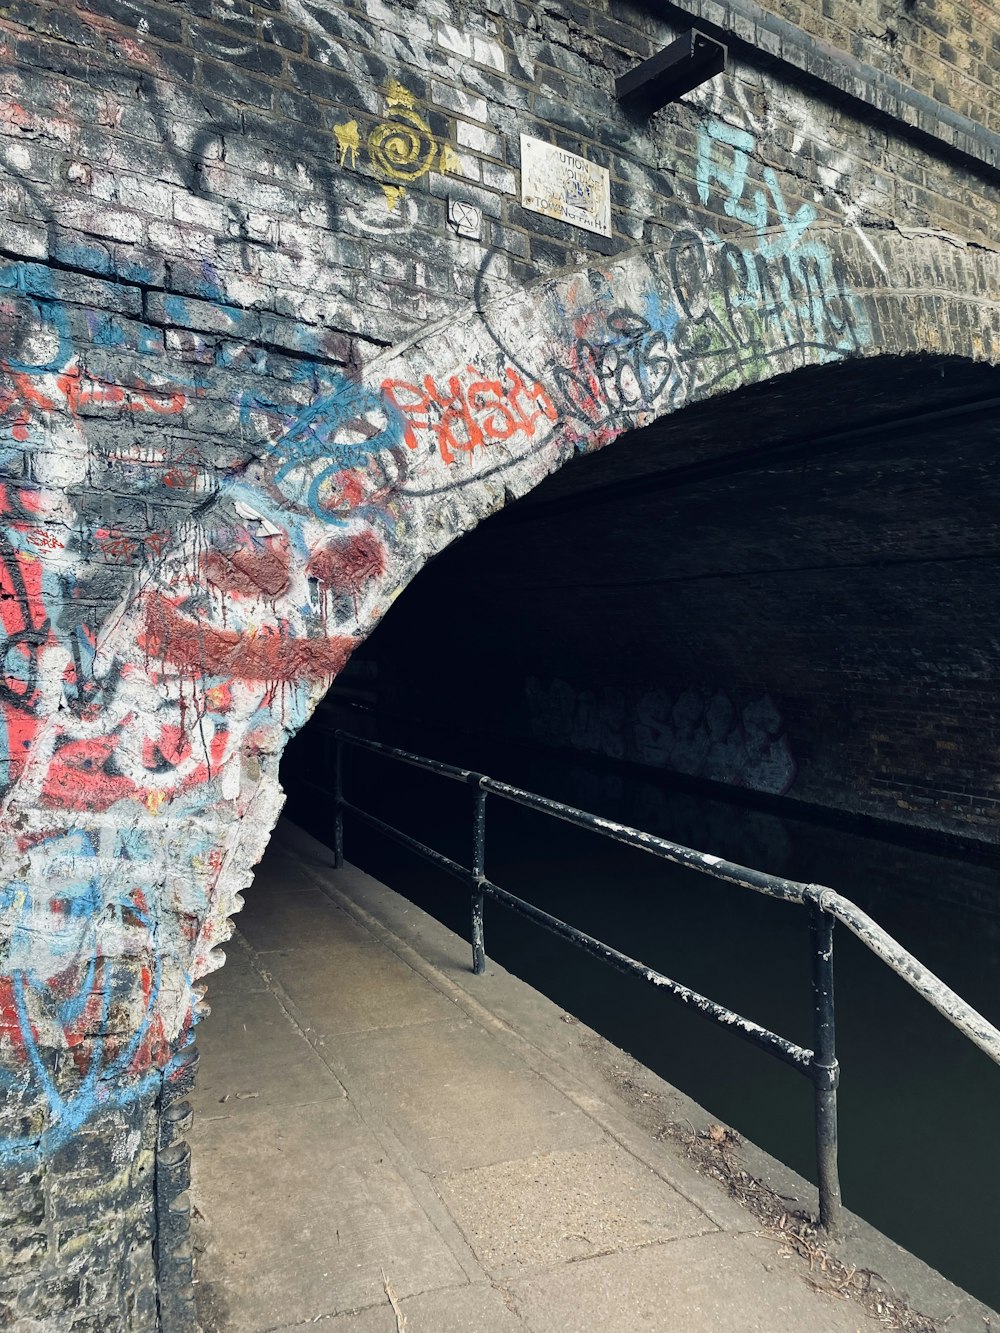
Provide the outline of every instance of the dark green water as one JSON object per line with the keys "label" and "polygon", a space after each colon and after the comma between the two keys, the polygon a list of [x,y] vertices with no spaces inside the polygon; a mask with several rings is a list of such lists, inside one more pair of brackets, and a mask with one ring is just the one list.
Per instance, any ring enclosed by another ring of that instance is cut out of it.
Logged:
{"label": "dark green water", "polygon": [[[840,1157],[845,1204],[993,1308],[1000,1308],[1000,1149],[1000,1071],[842,927],[836,941],[838,1052],[841,1064]],[[570,761],[486,742],[397,731],[391,740],[770,873],[827,884],[846,894],[995,1024],[1000,1024],[1000,876],[994,868],[746,808]],[[809,929],[805,910],[738,890],[492,798],[488,802],[487,873],[495,882],[667,974],[805,1046],[812,1045]],[[487,953],[627,1051],[730,1125],[814,1181],[812,1086],[802,1076],[632,978],[625,977],[487,900]],[[471,795],[455,783],[354,751],[347,772],[347,796],[457,860],[470,863]],[[469,901],[457,882],[348,818],[346,855],[467,938]],[[309,727],[290,746],[282,776],[290,794],[287,814],[323,838],[332,822],[294,775],[322,782],[325,740]]]}

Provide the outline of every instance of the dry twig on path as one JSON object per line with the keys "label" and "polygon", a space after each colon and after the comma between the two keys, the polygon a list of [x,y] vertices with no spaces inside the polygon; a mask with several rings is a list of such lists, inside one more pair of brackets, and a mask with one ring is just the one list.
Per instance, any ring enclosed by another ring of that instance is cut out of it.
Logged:
{"label": "dry twig on path", "polygon": [[383,1268],[382,1273],[383,1283],[385,1292],[393,1311],[396,1321],[397,1333],[405,1333],[406,1317],[399,1304],[398,1298]]}
{"label": "dry twig on path", "polygon": [[677,1123],[664,1125],[657,1137],[670,1137],[681,1143],[703,1172],[724,1184],[731,1196],[754,1213],[763,1226],[761,1233],[808,1261],[809,1272],[803,1276],[808,1285],[838,1299],[853,1299],[879,1322],[900,1333],[939,1333],[934,1320],[916,1311],[884,1289],[875,1272],[846,1263],[828,1250],[817,1223],[805,1210],[788,1207],[793,1202],[741,1167],[738,1152],[742,1145],[741,1137],[726,1126],[714,1124],[699,1133],[691,1133]]}

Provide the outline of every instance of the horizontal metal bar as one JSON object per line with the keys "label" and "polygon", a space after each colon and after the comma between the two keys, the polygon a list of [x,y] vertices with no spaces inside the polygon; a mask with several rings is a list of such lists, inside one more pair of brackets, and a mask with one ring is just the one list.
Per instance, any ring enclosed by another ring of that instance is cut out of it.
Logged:
{"label": "horizontal metal bar", "polygon": [[726,45],[693,28],[642,63],[615,80],[616,97],[625,108],[650,114],[726,69]]}
{"label": "horizontal metal bar", "polygon": [[403,845],[422,856],[439,868],[468,882],[477,882],[471,870],[375,816],[344,800],[342,807]]}
{"label": "horizontal metal bar", "polygon": [[810,898],[848,928],[875,954],[994,1062],[1000,1065],[1000,1031],[920,962],[855,904],[832,889],[817,885],[809,887]]}
{"label": "horizontal metal bar", "polygon": [[804,902],[807,885],[767,874],[683,846],[631,827],[527,791],[476,772],[441,763],[337,729],[336,736],[344,742],[462,782],[481,785],[484,789],[509,801],[554,817],[578,827],[595,832],[668,861],[700,871],[713,877],[765,895],[788,901]]}
{"label": "horizontal metal bar", "polygon": [[[345,742],[456,780],[477,785],[502,798],[677,864],[771,897],[798,903],[814,902],[850,929],[863,943],[993,1061],[1000,1065],[1000,1031],[952,990],[850,900],[826,886],[806,884],[769,875],[671,842],[622,824],[468,770],[429,759],[338,730],[334,733]],[[484,881],[484,891],[617,966],[615,950]],[[345,807],[452,873],[468,879],[471,872],[346,802]],[[618,955],[626,964],[621,970],[650,972],[649,980],[660,977],[625,955]],[[725,1025],[748,1022],[720,1006],[715,1006],[724,1017],[715,1019]],[[684,1002],[700,1007],[714,1003],[692,992]],[[768,1036],[800,1054],[803,1050],[768,1032]],[[653,983],[686,990],[665,977]],[[799,1064],[798,1058],[784,1056],[790,1063]]]}
{"label": "horizontal metal bar", "polygon": [[[767,1050],[788,1064],[806,1074],[810,1073],[813,1052],[797,1045],[621,952],[483,878],[476,881],[478,890],[626,974],[633,975],[666,992],[682,1003],[697,1010],[710,1020],[752,1043]],[[464,880],[477,880],[472,871],[384,821],[344,800],[342,807],[445,871]]]}
{"label": "horizontal metal bar", "polygon": [[399,761],[406,764],[461,782],[476,785],[484,779],[484,775],[476,772],[414,754],[414,753],[354,735],[338,728],[333,734],[341,741]]}
{"label": "horizontal metal bar", "polygon": [[713,877],[768,896],[799,903],[805,902],[807,885],[770,875],[694,850],[620,823],[486,777],[482,784],[486,790],[512,802],[602,835],[676,864],[700,871]]}
{"label": "horizontal metal bar", "polygon": [[786,1063],[806,1074],[810,1072],[813,1052],[795,1044],[679,983],[501,888],[488,880],[482,880],[481,887],[483,892],[518,913],[624,973],[635,976],[665,991],[681,1002],[697,1010],[716,1024],[771,1052]]}

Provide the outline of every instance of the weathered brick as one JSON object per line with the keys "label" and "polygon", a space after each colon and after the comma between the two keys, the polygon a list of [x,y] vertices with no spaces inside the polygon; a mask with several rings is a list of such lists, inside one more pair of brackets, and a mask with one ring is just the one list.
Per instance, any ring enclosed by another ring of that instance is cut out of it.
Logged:
{"label": "weathered brick", "polygon": [[232,64],[199,57],[197,63],[200,82],[214,95],[256,107],[270,107],[274,94],[273,85],[246,74],[238,64]]}
{"label": "weathered brick", "polygon": [[251,70],[255,73],[268,77],[278,77],[283,70],[283,60],[280,50],[269,44],[262,44],[255,40],[253,30],[248,33],[228,29],[218,30],[205,24],[191,23],[189,27],[191,44],[202,56]]}
{"label": "weathered brick", "polygon": [[144,0],[83,0],[83,8],[88,12],[97,14],[118,24],[125,25],[139,34],[170,43],[180,43],[183,31],[180,15],[172,8],[159,3],[149,3]]}
{"label": "weathered brick", "polygon": [[[464,376],[529,366],[555,398],[570,369],[616,350],[598,390],[651,382],[669,362],[672,395],[642,405],[657,415],[770,375],[812,373],[811,357],[851,365],[877,351],[872,403],[885,406],[894,366],[911,356],[1000,361],[996,262],[996,167],[968,155],[968,129],[902,92],[919,92],[997,132],[995,35],[961,5],[884,7],[878,0],[766,0],[758,14],[714,0],[689,0],[690,22],[716,24],[734,36],[728,72],[648,118],[621,113],[613,78],[677,36],[681,23],[636,0],[403,4],[282,4],[280,0],[11,0],[0,13],[3,61],[0,385],[8,524],[24,547],[10,557],[2,623],[31,629],[29,656],[19,639],[9,693],[39,704],[10,734],[44,726],[47,771],[8,791],[11,880],[62,884],[85,848],[115,864],[80,910],[106,895],[121,917],[98,965],[114,972],[115,998],[99,1033],[68,1028],[33,1064],[16,1043],[59,1032],[66,996],[38,988],[35,1026],[0,996],[0,1062],[16,1090],[0,1107],[0,1140],[33,1157],[0,1197],[0,1325],[152,1333],[158,1301],[165,1333],[188,1333],[190,1265],[179,1193],[187,1171],[174,1122],[155,1123],[160,1034],[186,1052],[190,976],[208,965],[194,941],[222,933],[275,811],[270,784],[301,681],[283,676],[299,658],[288,627],[301,624],[312,654],[368,629],[412,570],[501,496],[526,490],[565,453],[633,426],[629,413],[567,427],[580,403],[564,390],[552,436],[496,448],[515,470],[480,489],[472,479],[485,453],[470,437],[460,497],[424,499],[422,469],[441,458],[433,421],[415,423],[423,448],[365,453],[386,434],[382,377],[460,395]],[[732,700],[773,693],[801,743],[799,780],[812,799],[994,839],[1000,812],[992,659],[951,633],[928,646],[951,674],[925,679],[880,618],[868,583],[839,573],[817,588],[803,576],[786,584],[784,611],[801,614],[768,639],[753,619],[775,593],[731,594],[741,652],[719,647],[717,603],[702,593],[669,648],[714,658]],[[254,607],[250,668],[239,666],[243,605],[205,593],[210,558],[280,518],[296,561],[357,529],[381,547],[392,528],[392,580],[331,598],[329,620],[298,603]],[[521,133],[569,150],[611,173],[611,238],[521,206]],[[101,1090],[130,1106],[74,1106],[89,1061],[106,1062]],[[128,1057],[151,1082],[112,1064],[139,1024],[156,970],[155,1022]],[[663,344],[630,380],[625,363],[658,320]],[[457,236],[448,202],[481,210],[481,239]],[[308,488],[309,467],[334,457],[350,480]],[[849,645],[843,627],[868,606],[870,645]],[[836,761],[824,747],[831,717],[848,718]],[[217,771],[208,720],[236,759]],[[845,540],[845,559],[865,561],[872,535]],[[681,687],[680,666],[662,652],[659,678]],[[64,1107],[80,1112],[78,1132],[59,1138]],[[37,605],[19,606],[16,579],[39,589]],[[949,605],[955,620],[972,613],[956,583]],[[696,430],[671,433],[677,465]],[[61,949],[70,928],[52,912],[51,934]],[[158,868],[135,897],[147,850]],[[113,929],[93,913],[94,938]],[[599,700],[601,679],[579,685]],[[632,627],[649,620],[637,599]]]}

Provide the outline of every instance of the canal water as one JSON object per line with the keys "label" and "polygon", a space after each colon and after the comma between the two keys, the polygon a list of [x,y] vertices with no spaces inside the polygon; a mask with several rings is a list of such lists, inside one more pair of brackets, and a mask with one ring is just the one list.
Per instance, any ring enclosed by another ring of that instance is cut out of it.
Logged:
{"label": "canal water", "polygon": [[[1000,1071],[842,927],[836,931],[837,1038],[840,1063],[840,1163],[845,1204],[990,1306],[1000,1310]],[[997,866],[773,814],[612,770],[600,764],[481,740],[395,729],[385,740],[494,776],[742,864],[842,891],[995,1024],[1000,1025],[1000,878]],[[491,797],[488,802],[487,873],[494,882],[695,989],[805,1046],[812,1046],[810,938],[806,911],[710,879]],[[642,983],[620,974],[487,899],[486,953],[801,1174],[815,1181],[811,1085],[804,1077]],[[458,784],[354,750],[345,765],[347,797],[466,865],[471,857],[471,792]],[[469,897],[456,881],[347,816],[345,855],[467,938]],[[286,814],[328,842],[332,827],[330,805],[299,779],[332,782],[327,739],[317,721],[291,743],[281,775],[290,795]]]}

